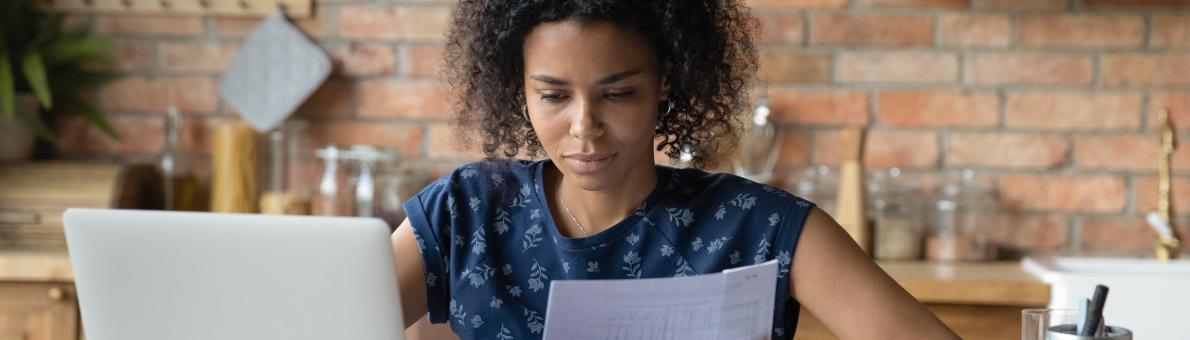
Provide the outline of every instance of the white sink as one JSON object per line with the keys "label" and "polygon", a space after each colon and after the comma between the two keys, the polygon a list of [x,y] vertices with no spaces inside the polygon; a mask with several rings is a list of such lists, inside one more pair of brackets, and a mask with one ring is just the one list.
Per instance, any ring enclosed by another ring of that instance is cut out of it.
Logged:
{"label": "white sink", "polygon": [[1162,263],[1152,259],[1084,258],[1063,257],[1030,257],[1021,261],[1025,270],[1051,286],[1050,308],[1078,309],[1076,303],[1083,298],[1091,298],[1096,284],[1108,285],[1109,291],[1105,305],[1104,318],[1109,325],[1121,326],[1132,330],[1136,339],[1186,339],[1190,331],[1190,318],[1186,317],[1190,309],[1190,260],[1175,260]]}

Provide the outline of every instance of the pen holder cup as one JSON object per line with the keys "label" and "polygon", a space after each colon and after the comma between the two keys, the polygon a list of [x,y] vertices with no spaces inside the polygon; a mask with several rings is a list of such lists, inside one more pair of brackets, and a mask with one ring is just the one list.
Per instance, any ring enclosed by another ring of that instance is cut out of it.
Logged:
{"label": "pen holder cup", "polygon": [[1048,327],[1046,331],[1046,340],[1132,340],[1132,332],[1126,328],[1115,326],[1105,326],[1103,335],[1098,337],[1094,336],[1081,336],[1076,334],[1076,325],[1072,324],[1061,324]]}

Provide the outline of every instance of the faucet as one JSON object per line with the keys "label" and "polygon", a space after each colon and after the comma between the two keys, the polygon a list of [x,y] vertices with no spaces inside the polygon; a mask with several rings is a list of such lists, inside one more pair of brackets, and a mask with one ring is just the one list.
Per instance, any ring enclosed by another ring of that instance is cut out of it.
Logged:
{"label": "faucet", "polygon": [[1158,118],[1161,130],[1161,146],[1159,154],[1158,214],[1159,220],[1150,219],[1150,223],[1158,230],[1158,239],[1155,245],[1155,253],[1158,261],[1166,261],[1177,256],[1180,244],[1176,230],[1173,226],[1171,199],[1171,158],[1176,146],[1174,127],[1170,119],[1168,109],[1164,109],[1159,114]]}

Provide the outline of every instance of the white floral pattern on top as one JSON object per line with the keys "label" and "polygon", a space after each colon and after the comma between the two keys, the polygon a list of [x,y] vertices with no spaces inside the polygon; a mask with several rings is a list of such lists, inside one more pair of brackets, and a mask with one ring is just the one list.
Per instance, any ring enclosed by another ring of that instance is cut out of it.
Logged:
{"label": "white floral pattern on top", "polygon": [[[799,225],[813,204],[773,187],[723,174],[707,174],[696,170],[659,168],[658,188],[625,219],[602,232],[583,238],[566,238],[556,232],[557,215],[552,217],[538,178],[543,162],[510,161],[504,164],[509,170],[475,164],[463,166],[455,174],[436,181],[406,205],[423,264],[431,321],[448,322],[461,339],[541,340],[551,280],[677,277],[719,272],[731,268],[776,259],[779,264],[779,282],[787,282]],[[782,318],[788,316],[783,300],[774,301],[773,338],[785,338],[793,331],[784,329]]]}

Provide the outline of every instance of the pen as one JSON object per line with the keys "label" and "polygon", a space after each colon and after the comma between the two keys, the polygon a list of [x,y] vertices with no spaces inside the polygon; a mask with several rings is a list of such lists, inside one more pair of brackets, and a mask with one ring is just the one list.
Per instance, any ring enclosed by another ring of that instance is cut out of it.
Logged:
{"label": "pen", "polygon": [[1093,336],[1102,320],[1105,301],[1108,291],[1108,287],[1101,285],[1097,285],[1087,314],[1085,318],[1084,326],[1079,333],[1080,336]]}

